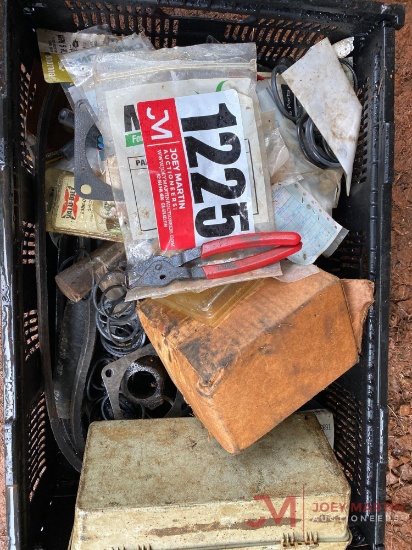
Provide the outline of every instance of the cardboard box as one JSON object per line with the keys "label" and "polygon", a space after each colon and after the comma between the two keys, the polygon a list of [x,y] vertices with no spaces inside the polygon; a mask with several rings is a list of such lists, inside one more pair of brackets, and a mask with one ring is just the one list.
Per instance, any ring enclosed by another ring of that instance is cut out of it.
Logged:
{"label": "cardboard box", "polygon": [[[266,279],[257,291],[242,301],[218,327],[213,328],[149,299],[139,305],[139,316],[146,332],[172,379],[194,411],[210,432],[229,453],[237,453],[253,443],[357,363],[361,334],[359,330],[372,300],[372,285],[367,281],[351,281],[346,283],[351,291],[350,312],[341,280],[325,272],[320,272],[297,282],[286,284],[273,279]],[[357,339],[354,333],[352,322],[357,328]]]}

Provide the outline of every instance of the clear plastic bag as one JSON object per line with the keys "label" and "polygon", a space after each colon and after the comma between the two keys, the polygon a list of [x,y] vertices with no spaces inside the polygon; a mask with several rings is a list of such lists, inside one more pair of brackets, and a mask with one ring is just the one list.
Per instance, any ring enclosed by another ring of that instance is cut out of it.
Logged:
{"label": "clear plastic bag", "polygon": [[96,96],[94,88],[93,70],[92,63],[95,56],[107,53],[112,53],[130,51],[142,49],[145,50],[153,49],[151,42],[144,34],[135,34],[121,38],[116,37],[108,43],[85,50],[74,51],[61,56],[61,60],[66,70],[77,89],[78,97],[88,100],[93,112],[97,115],[97,111]]}
{"label": "clear plastic bag", "polygon": [[265,145],[268,163],[268,168],[271,180],[271,184],[280,170],[290,158],[288,149],[277,126],[275,111],[268,111],[261,114],[262,118],[263,128],[265,140]]}
{"label": "clear plastic bag", "polygon": [[[158,250],[156,221],[153,210],[153,201],[145,153],[136,112],[133,106],[141,101],[210,93],[215,91],[236,90],[245,106],[241,113],[245,134],[254,123],[257,137],[253,146],[258,157],[253,158],[253,168],[260,178],[258,202],[254,204],[254,225],[257,230],[273,230],[273,216],[270,203],[270,185],[262,126],[255,88],[256,76],[256,52],[254,44],[229,45],[209,44],[184,48],[165,49],[154,52],[141,52],[99,56],[94,59],[94,73],[99,111],[99,126],[103,134],[111,182],[119,212],[123,212],[122,226],[129,263],[133,265],[147,258],[148,250],[150,255]],[[120,150],[125,140],[135,138],[138,144]],[[141,239],[153,238],[152,248],[142,243]],[[126,109],[130,109],[131,115],[126,128],[125,120]],[[250,116],[245,123],[244,116]]]}
{"label": "clear plastic bag", "polygon": [[[98,150],[100,149],[96,147],[86,146],[86,154],[88,162],[91,168],[95,173],[101,177],[103,177],[105,172],[104,151]],[[53,167],[62,170],[72,172],[74,173],[75,169],[75,160],[74,155],[71,157],[66,159],[66,158],[56,161],[53,165]]]}
{"label": "clear plastic bag", "polygon": [[159,302],[186,315],[196,319],[208,325],[215,327],[219,325],[229,314],[239,302],[258,289],[262,283],[262,280],[253,280],[239,283],[229,284],[205,290],[201,292],[188,292],[165,297],[159,298]]}
{"label": "clear plastic bag", "polygon": [[[249,149],[248,173],[259,179],[257,192],[253,194],[254,229],[268,231],[274,229],[266,145],[271,145],[271,167],[273,172],[285,162],[287,154],[282,139],[273,124],[263,127],[256,92],[256,49],[254,44],[228,45],[208,44],[184,48],[175,48],[166,50],[99,55],[93,59],[93,69],[99,116],[98,122],[105,144],[107,168],[106,173],[112,187],[122,228],[128,260],[129,268],[137,267],[141,262],[159,254],[174,255],[172,250],[160,250],[155,217],[153,211],[153,200],[140,124],[141,112],[135,107],[145,101],[174,99],[176,104],[187,96],[191,96],[190,103],[197,104],[196,96],[216,96],[218,92],[236,92],[242,105],[242,123]],[[146,296],[167,295],[189,290],[195,290],[228,283],[228,278],[209,281],[176,281],[166,287],[136,288],[129,292],[128,299]],[[232,277],[238,281],[281,275],[279,263],[268,267]],[[136,235],[133,215],[141,225]],[[124,173],[129,177],[129,185],[124,185]],[[254,130],[253,143],[250,137]],[[196,115],[202,117],[200,110]],[[135,188],[136,181],[140,189]]]}
{"label": "clear plastic bag", "polygon": [[275,178],[272,179],[272,183],[282,183],[287,186],[298,182],[313,196],[329,215],[332,215],[332,209],[337,206],[340,194],[343,168],[329,169],[323,169],[315,166],[305,158],[300,147],[296,133],[296,128],[293,122],[284,117],[277,107],[273,99],[270,86],[270,80],[264,80],[257,83],[258,95],[263,114],[270,111],[274,114],[280,133],[286,145],[289,152],[289,158],[277,173]]}
{"label": "clear plastic bag", "polygon": [[68,33],[44,29],[37,29],[37,36],[43,72],[46,82],[51,83],[59,83],[70,82],[70,76],[65,69],[61,59],[61,55],[71,52],[93,48],[97,46],[102,46],[118,40],[119,38],[111,33],[109,25],[96,26],[74,33]]}
{"label": "clear plastic bag", "polygon": [[349,232],[332,219],[331,214],[332,210],[337,204],[339,197],[341,180],[343,172],[342,168],[326,169],[316,167],[305,158],[298,140],[294,123],[280,112],[273,98],[269,80],[258,82],[258,94],[264,117],[269,114],[276,120],[281,134],[288,147],[289,157],[271,179],[273,192],[276,229],[282,231],[295,231],[300,234],[303,246],[299,252],[290,257],[290,261],[305,265],[313,263],[320,254],[328,256],[333,253]]}

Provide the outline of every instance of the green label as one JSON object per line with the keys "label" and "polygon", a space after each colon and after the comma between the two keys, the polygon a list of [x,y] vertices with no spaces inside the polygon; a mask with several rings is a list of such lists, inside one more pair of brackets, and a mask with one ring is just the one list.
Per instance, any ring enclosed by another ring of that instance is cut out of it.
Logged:
{"label": "green label", "polygon": [[125,135],[126,147],[136,146],[139,145],[143,144],[142,136],[141,131],[138,131],[133,133]]}

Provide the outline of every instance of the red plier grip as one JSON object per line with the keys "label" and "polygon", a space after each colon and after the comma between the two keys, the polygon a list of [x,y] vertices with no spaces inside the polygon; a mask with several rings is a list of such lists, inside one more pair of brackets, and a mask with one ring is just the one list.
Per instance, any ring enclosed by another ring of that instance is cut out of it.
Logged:
{"label": "red plier grip", "polygon": [[217,254],[241,249],[271,246],[275,246],[276,248],[241,259],[225,263],[201,266],[207,279],[212,279],[235,275],[268,266],[289,256],[298,252],[302,247],[299,234],[291,232],[269,232],[237,236],[220,239],[203,244],[201,248],[202,259]]}
{"label": "red plier grip", "polygon": [[293,232],[262,232],[257,233],[227,237],[204,243],[201,247],[201,257],[206,258],[218,254],[237,250],[260,247],[273,246],[295,246],[299,244],[301,240],[300,234]]}
{"label": "red plier grip", "polygon": [[302,242],[297,245],[288,247],[281,247],[256,255],[247,257],[243,259],[221,264],[202,266],[204,272],[207,279],[212,279],[230,276],[239,274],[260,268],[265,267],[283,259],[299,251],[302,247]]}

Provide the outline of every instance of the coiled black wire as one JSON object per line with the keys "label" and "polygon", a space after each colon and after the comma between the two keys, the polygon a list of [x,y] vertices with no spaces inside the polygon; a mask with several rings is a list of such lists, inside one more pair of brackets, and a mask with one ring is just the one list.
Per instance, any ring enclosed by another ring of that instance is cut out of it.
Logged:
{"label": "coiled black wire", "polygon": [[120,357],[128,354],[142,347],[146,341],[146,336],[136,311],[136,301],[126,302],[125,300],[127,292],[126,284],[117,282],[109,285],[102,291],[100,289],[101,285],[110,277],[114,275],[120,279],[124,278],[124,273],[121,268],[107,273],[101,277],[94,286],[92,295],[94,304],[96,309],[96,324],[99,332],[102,345],[107,352],[115,357]]}
{"label": "coiled black wire", "polygon": [[[292,66],[294,62],[289,58],[284,58],[279,61],[272,71],[271,80],[271,89],[274,100],[280,112],[287,118],[296,124],[296,128],[298,141],[303,154],[307,160],[316,166],[323,169],[328,169],[339,168],[341,165],[324,138],[317,129],[312,120],[305,111],[300,103],[294,95],[294,114],[288,111],[281,99],[277,84],[277,76],[281,74]],[[351,64],[346,59],[340,59],[340,63],[346,67],[351,73],[353,80],[353,86],[356,93],[358,90],[358,81],[357,76]]]}
{"label": "coiled black wire", "polygon": [[[119,394],[119,400],[120,408],[122,412],[124,419],[141,419],[146,418],[146,410],[144,406],[131,403],[121,394]],[[100,403],[100,412],[103,420],[113,420],[114,417],[110,402],[108,395],[103,397]]]}
{"label": "coiled black wire", "polygon": [[293,94],[294,100],[294,109],[295,115],[289,112],[284,105],[280,97],[279,92],[277,85],[277,76],[282,74],[286,70],[290,68],[293,64],[293,61],[289,58],[282,58],[277,64],[274,68],[272,72],[271,79],[271,86],[274,98],[277,106],[280,111],[285,117],[294,122],[297,122],[302,115],[304,111],[302,105],[298,102],[297,98]]}
{"label": "coiled black wire", "polygon": [[331,150],[327,145],[325,140],[323,140],[323,148],[316,143],[315,136],[315,132],[316,128],[311,118],[306,113],[296,122],[297,136],[302,152],[307,160],[319,168],[339,168],[340,164]]}

